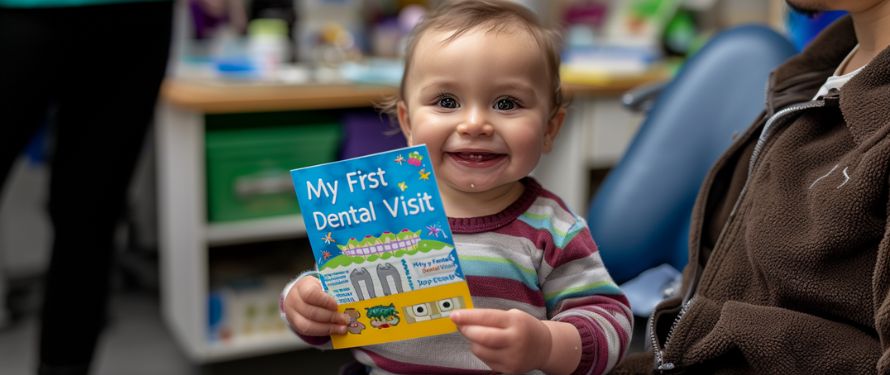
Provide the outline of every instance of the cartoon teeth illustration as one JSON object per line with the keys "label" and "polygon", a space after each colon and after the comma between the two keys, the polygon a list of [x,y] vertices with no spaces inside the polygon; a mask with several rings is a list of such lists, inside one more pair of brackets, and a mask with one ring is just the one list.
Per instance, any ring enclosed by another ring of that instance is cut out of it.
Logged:
{"label": "cartoon teeth illustration", "polygon": [[389,232],[383,232],[380,236],[376,237],[368,235],[360,241],[351,238],[345,245],[336,245],[344,254],[350,256],[364,256],[399,250],[409,251],[415,249],[421,240],[420,238],[421,230],[411,231],[406,228],[396,234]]}
{"label": "cartoon teeth illustration", "polygon": [[376,294],[375,292],[371,274],[364,266],[351,270],[349,277],[356,295],[359,300],[363,300],[371,298],[376,298]]}
{"label": "cartoon teeth illustration", "polygon": [[377,264],[377,273],[378,279],[383,289],[384,296],[393,294],[392,286],[394,286],[397,293],[404,293],[401,275],[396,267],[389,263]]}
{"label": "cartoon teeth illustration", "polygon": [[463,307],[463,297],[451,297],[434,301],[426,302],[404,307],[404,312],[408,323],[410,324],[437,319],[445,318],[449,316],[452,311],[459,309]]}

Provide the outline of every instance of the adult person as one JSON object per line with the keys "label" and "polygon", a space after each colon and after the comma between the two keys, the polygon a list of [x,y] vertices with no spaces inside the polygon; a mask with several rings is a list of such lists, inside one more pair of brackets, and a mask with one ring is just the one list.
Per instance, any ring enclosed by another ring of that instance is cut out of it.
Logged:
{"label": "adult person", "polygon": [[890,234],[888,194],[890,182],[890,0],[791,0],[789,5],[806,11],[845,10],[850,14],[827,28],[800,54],[775,70],[770,77],[766,110],[715,165],[705,181],[694,208],[689,260],[679,295],[661,303],[650,318],[647,352],[630,355],[613,373],[702,373],[811,374],[890,373]]}
{"label": "adult person", "polygon": [[114,229],[124,206],[127,188],[155,107],[156,97],[165,72],[171,35],[173,2],[167,0],[0,0],[0,109],[0,187],[4,181],[15,159],[43,122],[50,107],[56,113],[49,193],[49,213],[54,231],[51,258],[46,278],[40,330],[38,374],[87,374],[106,315]]}

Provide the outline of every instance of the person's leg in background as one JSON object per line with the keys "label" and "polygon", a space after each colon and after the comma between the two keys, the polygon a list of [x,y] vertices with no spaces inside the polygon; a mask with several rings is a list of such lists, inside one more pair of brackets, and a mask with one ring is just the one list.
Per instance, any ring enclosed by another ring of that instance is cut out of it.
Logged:
{"label": "person's leg in background", "polygon": [[58,108],[58,121],[50,187],[50,215],[55,231],[51,260],[46,282],[40,339],[39,374],[86,374],[93,357],[99,336],[106,321],[115,228],[124,208],[129,182],[155,108],[156,98],[165,70],[171,36],[172,2],[151,2],[78,8],[65,13],[66,24],[72,28],[65,51],[66,59]]}
{"label": "person's leg in background", "polygon": [[[0,199],[4,191],[5,182],[14,163],[29,141],[38,130],[46,115],[50,92],[50,84],[54,79],[54,70],[53,65],[59,59],[55,56],[53,29],[48,19],[39,12],[0,8],[0,51],[11,51],[0,58]],[[0,252],[0,327],[8,317],[5,301],[7,291],[6,284],[4,254]]]}

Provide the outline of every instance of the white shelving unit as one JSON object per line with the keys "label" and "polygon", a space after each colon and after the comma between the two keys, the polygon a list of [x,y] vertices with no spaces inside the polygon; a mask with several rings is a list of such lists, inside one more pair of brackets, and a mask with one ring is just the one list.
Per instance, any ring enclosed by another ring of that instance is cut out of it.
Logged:
{"label": "white shelving unit", "polygon": [[158,166],[162,304],[164,317],[188,356],[196,362],[212,362],[299,349],[309,347],[293,334],[256,335],[224,342],[212,342],[208,341],[208,251],[214,246],[246,243],[300,237],[306,235],[301,217],[294,215],[227,223],[207,223],[204,148],[204,114],[162,104],[157,123]]}
{"label": "white shelving unit", "polygon": [[396,88],[388,87],[344,85],[319,85],[315,86],[228,84],[220,82],[194,82],[173,79],[165,83],[156,121],[159,236],[163,317],[190,359],[199,363],[220,361],[306,348],[306,344],[290,333],[237,338],[224,342],[208,341],[209,252],[213,247],[303,237],[306,233],[302,217],[295,215],[219,223],[207,222],[205,148],[205,119],[207,114],[237,114],[276,111],[337,109],[373,106],[373,101],[395,92]]}
{"label": "white shelving unit", "polygon": [[210,246],[228,245],[293,238],[305,235],[306,231],[302,217],[298,215],[290,215],[277,217],[249,220],[237,222],[211,223],[207,225],[206,234],[206,240]]}

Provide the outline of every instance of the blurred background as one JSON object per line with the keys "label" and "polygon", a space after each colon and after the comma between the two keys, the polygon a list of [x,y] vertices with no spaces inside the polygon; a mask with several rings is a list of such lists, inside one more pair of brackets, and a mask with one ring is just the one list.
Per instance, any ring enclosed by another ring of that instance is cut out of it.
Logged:
{"label": "blurred background", "polygon": [[[348,352],[318,352],[301,343],[278,318],[277,295],[291,277],[314,266],[287,170],[404,146],[404,139],[374,105],[397,90],[402,70],[402,50],[409,31],[438,0],[176,0],[173,52],[152,130],[132,184],[127,214],[119,222],[111,318],[92,370],[98,374],[222,374],[261,371],[266,374],[332,373],[350,357]],[[622,155],[645,114],[621,106],[621,94],[639,86],[665,81],[716,32],[747,23],[768,25],[802,49],[817,32],[841,14],[800,15],[790,11],[782,0],[521,0],[564,35],[562,75],[565,89],[573,98],[568,123],[554,153],[548,156],[534,174],[581,214],[603,178]],[[46,124],[13,169],[0,203],[0,374],[34,374],[37,322],[43,280],[52,236],[46,216],[46,187],[53,134],[53,115],[49,114]]]}

